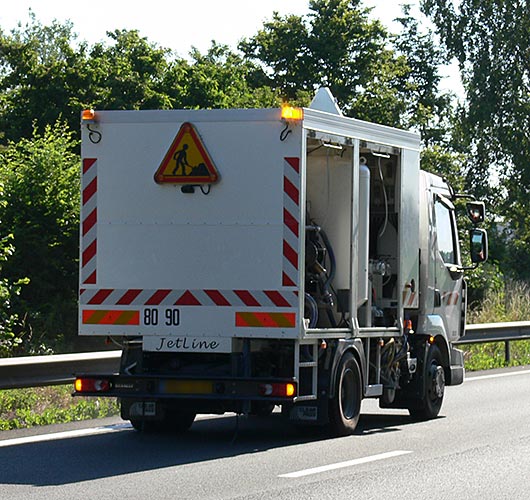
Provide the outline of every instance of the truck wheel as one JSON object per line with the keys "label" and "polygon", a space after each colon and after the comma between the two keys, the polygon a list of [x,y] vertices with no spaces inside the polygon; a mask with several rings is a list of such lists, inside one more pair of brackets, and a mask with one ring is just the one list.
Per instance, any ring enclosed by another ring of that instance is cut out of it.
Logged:
{"label": "truck wheel", "polygon": [[196,415],[197,414],[189,412],[170,412],[166,417],[163,422],[165,430],[170,432],[179,434],[188,431],[195,419]]}
{"label": "truck wheel", "polygon": [[131,419],[130,422],[134,429],[140,432],[151,433],[159,432],[162,433],[173,433],[178,434],[186,432],[194,422],[196,415],[195,413],[181,413],[169,412],[163,420],[151,420]]}
{"label": "truck wheel", "polygon": [[130,422],[132,426],[136,431],[144,433],[152,433],[157,431],[158,429],[159,422],[153,421],[149,421],[137,419],[131,419]]}
{"label": "truck wheel", "polygon": [[256,417],[268,417],[273,413],[275,406],[274,404],[268,402],[256,401],[252,401],[250,409],[250,415]]}
{"label": "truck wheel", "polygon": [[428,352],[426,363],[424,369],[424,393],[422,398],[417,401],[415,405],[409,407],[409,413],[414,419],[421,420],[427,420],[435,418],[439,413],[442,405],[445,389],[445,377],[441,353],[439,349],[436,345],[431,345]]}
{"label": "truck wheel", "polygon": [[348,352],[342,357],[337,373],[335,384],[335,394],[329,403],[329,407],[330,429],[334,435],[342,436],[350,434],[355,430],[359,419],[362,394],[360,370],[357,362],[352,353]]}

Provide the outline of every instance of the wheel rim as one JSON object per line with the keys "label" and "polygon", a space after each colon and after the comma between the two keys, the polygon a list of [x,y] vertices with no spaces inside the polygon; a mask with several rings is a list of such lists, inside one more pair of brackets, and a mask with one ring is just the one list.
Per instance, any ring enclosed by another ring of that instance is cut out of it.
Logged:
{"label": "wheel rim", "polygon": [[356,415],[355,406],[355,376],[353,371],[349,368],[344,371],[341,386],[341,398],[340,398],[343,417],[348,420],[352,419]]}
{"label": "wheel rim", "polygon": [[430,396],[432,401],[439,400],[443,398],[445,385],[445,377],[443,367],[433,364],[430,370],[431,377],[431,381]]}

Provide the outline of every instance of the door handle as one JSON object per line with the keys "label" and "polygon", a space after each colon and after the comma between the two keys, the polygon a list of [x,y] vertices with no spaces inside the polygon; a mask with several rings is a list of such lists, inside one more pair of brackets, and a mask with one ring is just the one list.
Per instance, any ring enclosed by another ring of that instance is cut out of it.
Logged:
{"label": "door handle", "polygon": [[439,290],[435,288],[434,293],[434,307],[441,307],[441,295]]}

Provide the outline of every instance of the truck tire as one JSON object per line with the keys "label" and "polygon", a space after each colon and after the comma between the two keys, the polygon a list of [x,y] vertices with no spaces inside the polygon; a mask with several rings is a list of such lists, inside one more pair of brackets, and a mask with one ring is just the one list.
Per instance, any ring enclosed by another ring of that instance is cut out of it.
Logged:
{"label": "truck tire", "polygon": [[143,420],[139,419],[130,419],[130,423],[135,430],[142,433],[155,433],[158,429],[157,425],[161,422]]}
{"label": "truck tire", "polygon": [[351,352],[347,352],[343,356],[340,362],[336,375],[334,396],[330,399],[329,408],[330,429],[333,435],[342,436],[352,434],[356,427],[359,419],[362,396],[361,378],[359,366],[357,361]]}
{"label": "truck tire", "polygon": [[250,416],[257,417],[268,417],[273,413],[275,406],[274,404],[268,402],[258,401],[252,401],[250,408]]}
{"label": "truck tire", "polygon": [[182,412],[177,413],[171,413],[164,423],[165,423],[168,428],[168,430],[174,433],[181,433],[185,432],[190,429],[196,417],[196,413]]}
{"label": "truck tire", "polygon": [[140,432],[151,433],[169,433],[180,434],[188,431],[195,419],[196,415],[195,413],[169,412],[164,418],[163,420],[151,420],[131,419],[130,422],[134,429]]}
{"label": "truck tire", "polygon": [[409,412],[412,417],[417,420],[429,420],[437,417],[440,411],[442,405],[445,389],[445,377],[441,353],[438,347],[434,345],[430,345],[423,373],[424,381],[423,386],[424,388],[422,397],[409,407]]}

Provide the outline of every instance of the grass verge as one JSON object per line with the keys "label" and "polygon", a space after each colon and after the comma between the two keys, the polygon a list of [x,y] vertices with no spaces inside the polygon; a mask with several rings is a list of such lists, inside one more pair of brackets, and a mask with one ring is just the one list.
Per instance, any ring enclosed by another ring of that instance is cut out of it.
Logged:
{"label": "grass verge", "polygon": [[0,431],[20,428],[69,422],[118,415],[120,410],[114,398],[72,398],[71,393],[73,389],[71,385],[55,386],[21,389],[0,390]]}
{"label": "grass verge", "polygon": [[[500,289],[488,291],[480,303],[471,304],[466,322],[475,324],[520,321],[528,321],[530,317],[530,287],[527,283],[512,281],[506,281]],[[469,345],[459,346],[465,353],[465,362],[466,370],[472,371],[499,368],[507,366],[522,366],[530,364],[530,340],[510,342],[510,361],[505,363],[505,343],[503,342]]]}
{"label": "grass verge", "polygon": [[464,351],[464,355],[466,371],[472,371],[485,370],[510,366],[521,366],[530,365],[530,341],[526,340],[510,342],[510,362],[505,362],[505,343],[503,342],[459,346],[458,348]]}

